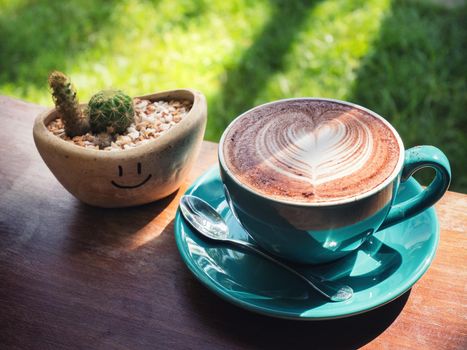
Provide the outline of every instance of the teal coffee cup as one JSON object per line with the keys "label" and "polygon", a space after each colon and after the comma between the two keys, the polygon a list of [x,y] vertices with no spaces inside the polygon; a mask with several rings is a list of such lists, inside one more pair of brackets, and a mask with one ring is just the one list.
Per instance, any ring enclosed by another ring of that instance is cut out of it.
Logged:
{"label": "teal coffee cup", "polygon": [[[449,161],[440,149],[430,146],[418,146],[406,150],[398,133],[384,118],[366,108],[347,102],[321,98],[296,98],[272,102],[253,108],[234,119],[224,132],[219,143],[219,160],[221,177],[226,191],[231,199],[231,208],[246,231],[262,248],[275,255],[294,262],[312,264],[326,263],[340,258],[359,248],[366,239],[374,233],[408,219],[436,203],[448,189],[451,176]],[[435,174],[431,184],[418,194],[402,203],[394,204],[394,200],[401,182],[406,181],[415,171],[427,167],[434,168]]]}

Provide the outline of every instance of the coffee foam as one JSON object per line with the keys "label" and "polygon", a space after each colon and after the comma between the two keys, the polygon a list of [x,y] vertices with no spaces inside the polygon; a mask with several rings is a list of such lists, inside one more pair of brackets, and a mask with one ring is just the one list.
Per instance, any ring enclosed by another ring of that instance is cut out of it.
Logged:
{"label": "coffee foam", "polygon": [[281,101],[256,108],[241,116],[230,128],[224,138],[223,151],[226,164],[229,169],[244,184],[265,195],[287,200],[306,202],[319,202],[334,201],[359,195],[376,187],[392,174],[399,159],[400,150],[396,136],[380,119],[358,108],[332,101],[303,99],[297,100]]}

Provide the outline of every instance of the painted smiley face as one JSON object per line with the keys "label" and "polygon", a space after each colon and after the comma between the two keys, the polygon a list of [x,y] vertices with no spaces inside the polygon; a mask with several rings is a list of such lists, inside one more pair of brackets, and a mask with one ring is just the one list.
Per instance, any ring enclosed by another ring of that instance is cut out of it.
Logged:
{"label": "painted smiley face", "polygon": [[[112,180],[111,183],[114,186],[118,188],[125,189],[132,189],[137,188],[142,186],[151,178],[152,174],[148,174],[148,176],[141,182],[137,184],[133,185],[123,185],[116,182]],[[137,165],[137,172],[138,176],[141,175],[142,171],[142,166],[140,162],[138,162]],[[118,167],[118,175],[119,177],[123,177],[123,168],[120,164]]]}

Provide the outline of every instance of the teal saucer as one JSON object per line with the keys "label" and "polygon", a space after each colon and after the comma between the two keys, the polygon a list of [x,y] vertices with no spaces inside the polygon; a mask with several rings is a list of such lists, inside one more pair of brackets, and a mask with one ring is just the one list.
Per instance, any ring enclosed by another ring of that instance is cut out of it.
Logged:
{"label": "teal saucer", "polygon": [[[187,224],[178,210],[175,221],[175,236],[177,245],[183,260],[195,277],[216,294],[228,301],[252,311],[271,316],[291,319],[310,320],[341,318],[365,312],[381,306],[396,298],[412,287],[425,272],[434,258],[439,238],[439,229],[438,222],[434,209],[430,208],[409,220],[374,234],[359,250],[335,262],[318,266],[298,266],[303,273],[310,273],[350,285],[355,291],[354,297],[344,302],[329,302],[311,289],[302,281],[287,271],[265,259],[238,248],[205,240]],[[214,167],[196,180],[186,193],[198,196],[211,204],[225,219],[234,237],[248,240],[248,236],[234,219],[226,203],[218,168]],[[401,185],[396,201],[399,202],[411,197],[422,190],[416,180],[412,178]]]}

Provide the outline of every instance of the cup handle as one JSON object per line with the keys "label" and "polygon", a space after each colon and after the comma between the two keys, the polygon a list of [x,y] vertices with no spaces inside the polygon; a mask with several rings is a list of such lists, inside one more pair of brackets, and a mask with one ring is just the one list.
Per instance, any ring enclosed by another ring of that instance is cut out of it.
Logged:
{"label": "cup handle", "polygon": [[451,171],[449,161],[442,151],[435,147],[431,146],[416,146],[405,151],[405,160],[400,182],[404,182],[417,171],[426,167],[430,167],[434,169],[436,173],[430,185],[417,195],[401,203],[392,206],[385,220],[378,230],[381,230],[396,224],[421,212],[436,203],[443,195],[447,191],[451,178]]}

